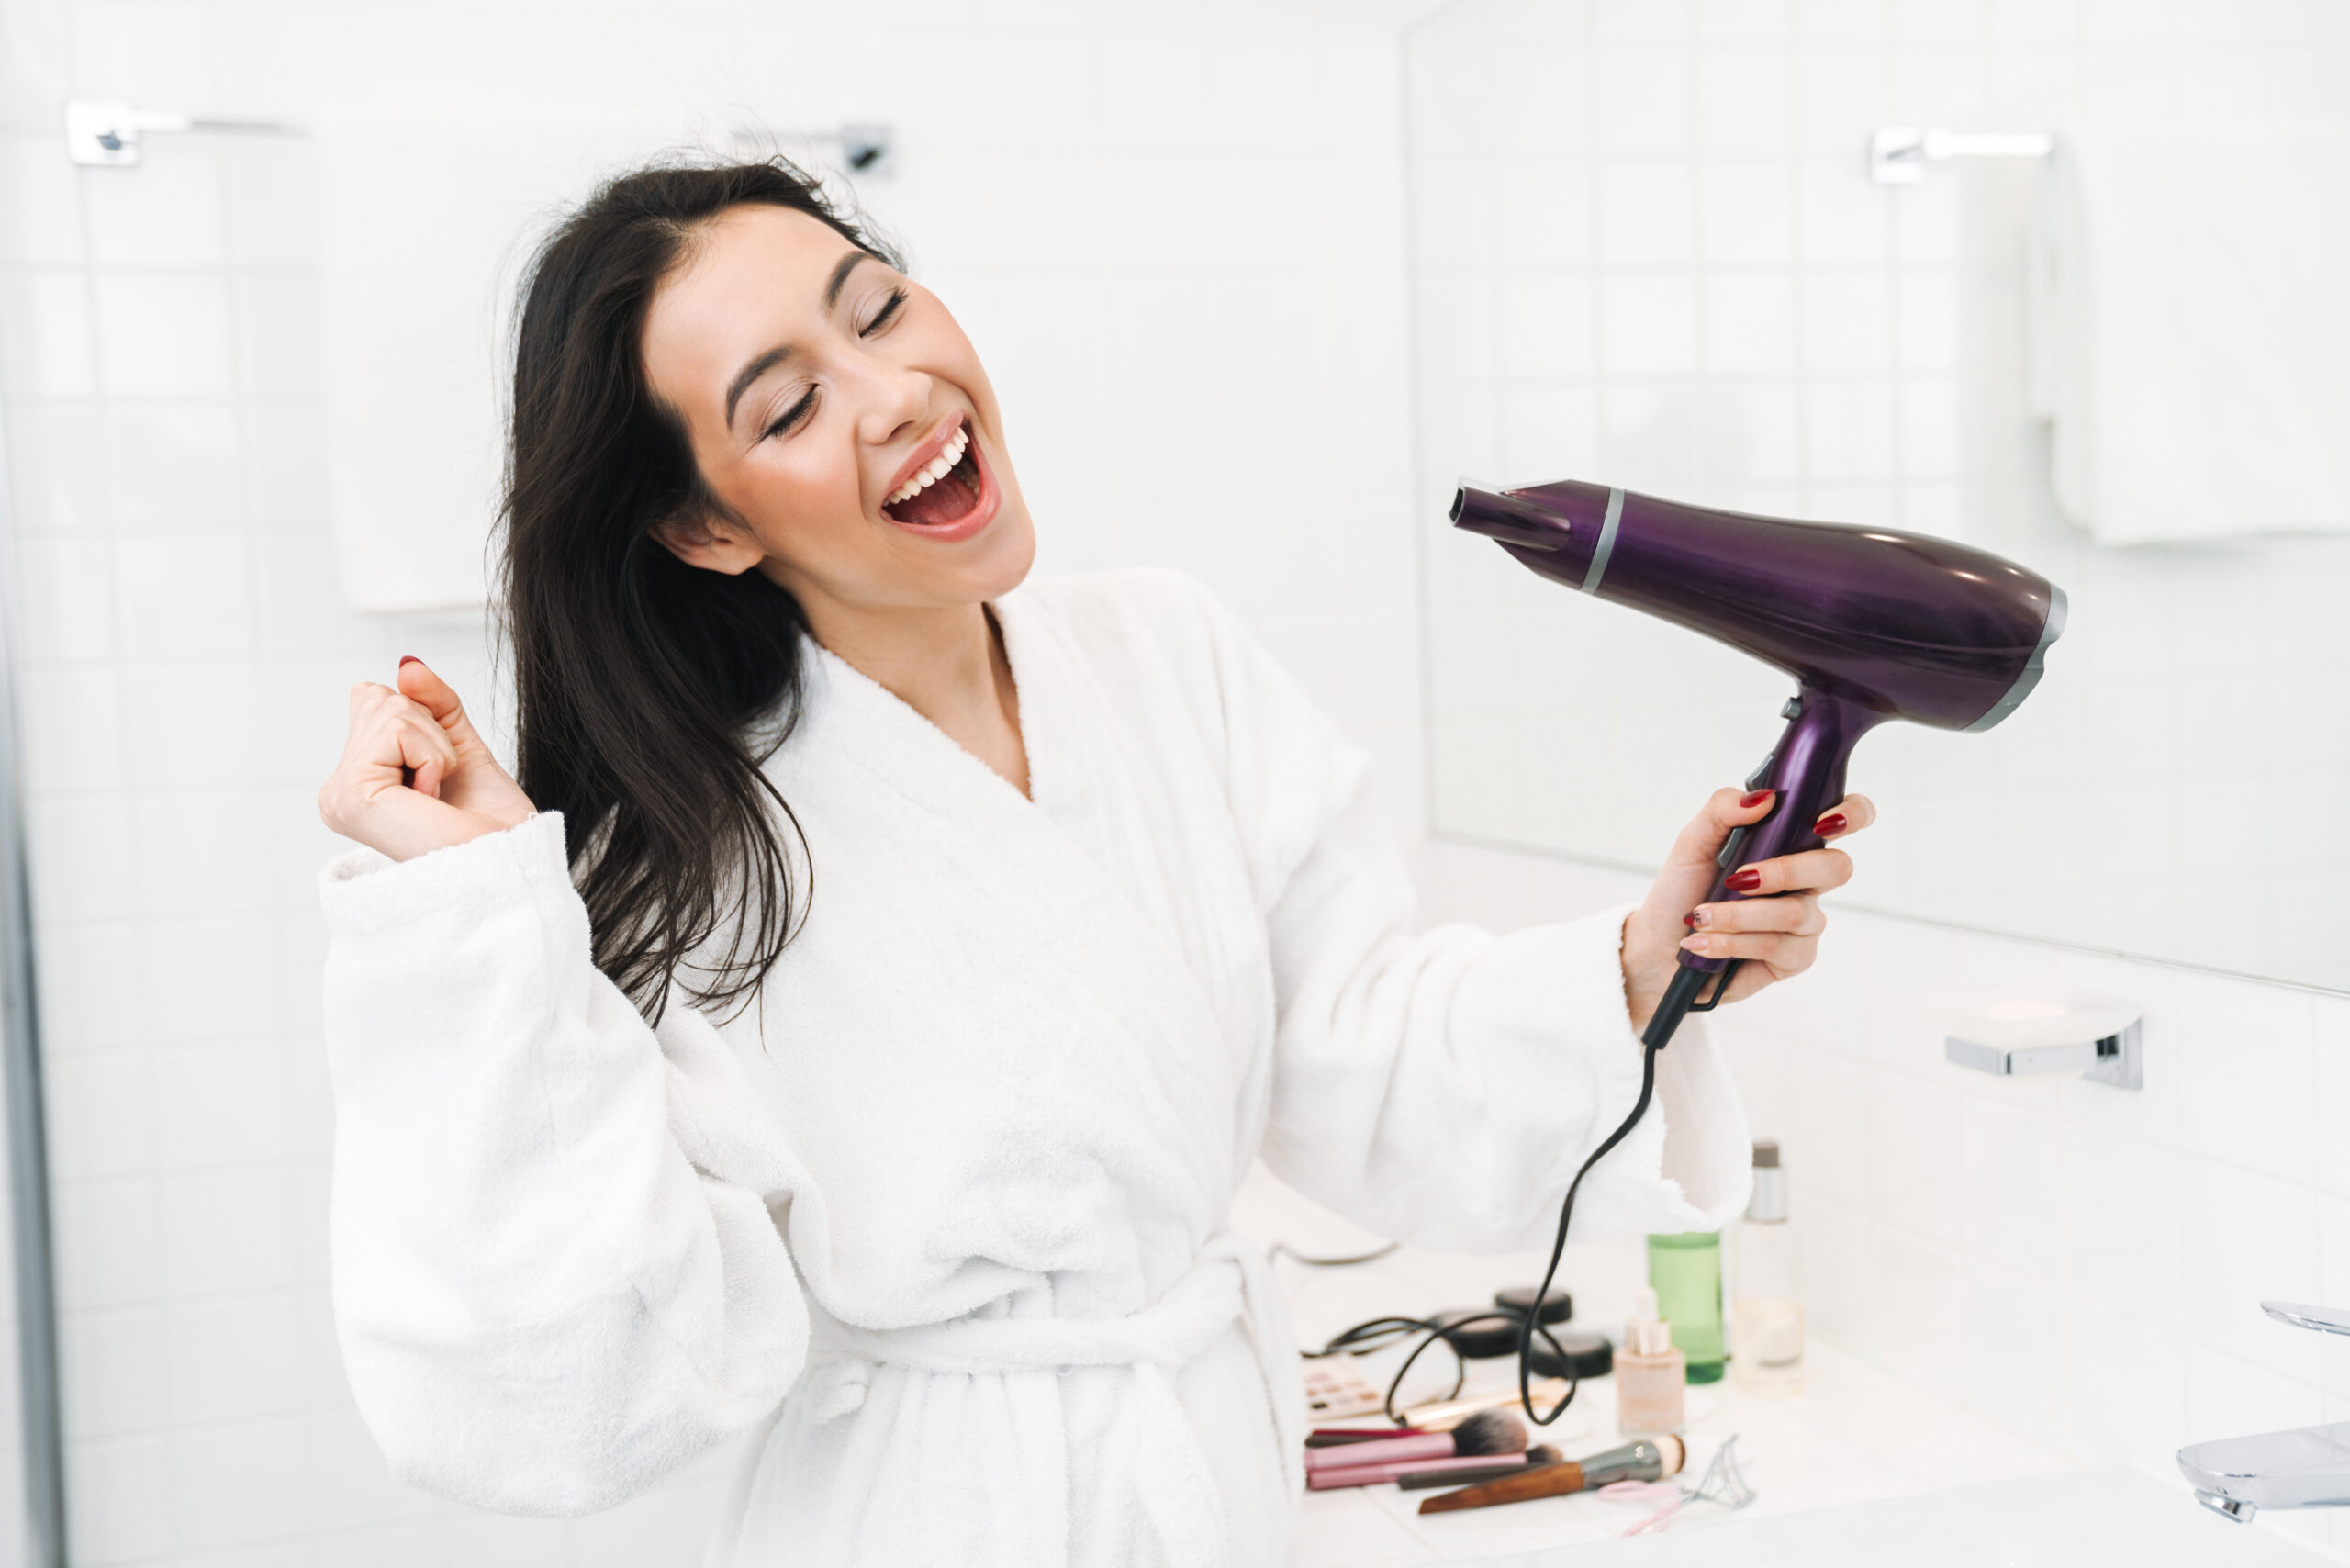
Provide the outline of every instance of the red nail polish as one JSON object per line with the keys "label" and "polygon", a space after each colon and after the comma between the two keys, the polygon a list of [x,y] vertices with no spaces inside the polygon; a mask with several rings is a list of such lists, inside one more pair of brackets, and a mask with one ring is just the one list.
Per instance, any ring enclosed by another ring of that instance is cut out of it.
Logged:
{"label": "red nail polish", "polygon": [[1767,788],[1750,792],[1741,797],[1739,804],[1741,809],[1750,809],[1771,799],[1774,791]]}
{"label": "red nail polish", "polygon": [[1695,930],[1698,923],[1695,912],[1684,915],[1684,919],[1685,926]]}
{"label": "red nail polish", "polygon": [[1725,881],[1726,890],[1738,892],[1749,892],[1757,890],[1761,886],[1762,875],[1759,869],[1749,868],[1733,872]]}
{"label": "red nail polish", "polygon": [[411,663],[421,663],[421,659],[415,655],[403,655],[399,662],[401,668]]}
{"label": "red nail polish", "polygon": [[1844,832],[1848,825],[1847,816],[1840,812],[1830,812],[1821,816],[1814,824],[1814,833],[1824,839]]}

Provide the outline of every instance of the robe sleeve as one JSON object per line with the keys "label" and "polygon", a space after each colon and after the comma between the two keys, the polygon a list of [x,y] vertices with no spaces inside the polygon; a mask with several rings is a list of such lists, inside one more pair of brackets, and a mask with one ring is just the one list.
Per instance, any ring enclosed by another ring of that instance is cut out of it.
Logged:
{"label": "robe sleeve", "polygon": [[[1639,1092],[1642,1054],[1624,999],[1619,951],[1627,909],[1500,935],[1463,924],[1416,931],[1414,891],[1395,840],[1369,788],[1369,762],[1228,615],[1210,599],[1203,607],[1216,648],[1232,802],[1266,918],[1277,995],[1275,1058],[1264,1155],[1276,1174],[1331,1210],[1396,1240],[1459,1251],[1548,1248],[1563,1191],[1584,1159],[1628,1113]],[[1733,1083],[1701,1020],[1692,1018],[1658,1056],[1655,1103],[1634,1132],[1595,1168],[1577,1198],[1575,1236],[1718,1228],[1742,1210],[1750,1190],[1751,1135]]]}
{"label": "robe sleeve", "polygon": [[337,1110],[331,1209],[332,1288],[347,1373],[363,1416],[397,1474],[444,1497],[507,1512],[569,1514],[614,1505],[771,1411],[801,1367],[808,1334],[805,1303],[766,1194],[743,1183],[722,1121],[734,1059],[706,1018],[674,996],[657,1032],[591,961],[587,913],[569,879],[560,815],[544,813],[518,827],[397,865],[367,850],[334,861],[320,879],[330,936],[324,1015]]}

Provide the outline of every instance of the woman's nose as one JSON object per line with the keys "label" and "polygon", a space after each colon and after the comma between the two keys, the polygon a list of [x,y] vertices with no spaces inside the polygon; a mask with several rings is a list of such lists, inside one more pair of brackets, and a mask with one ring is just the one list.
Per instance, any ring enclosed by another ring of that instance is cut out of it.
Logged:
{"label": "woman's nose", "polygon": [[883,443],[924,419],[931,409],[931,377],[923,371],[883,364],[869,364],[859,391],[859,432],[862,439],[876,445]]}

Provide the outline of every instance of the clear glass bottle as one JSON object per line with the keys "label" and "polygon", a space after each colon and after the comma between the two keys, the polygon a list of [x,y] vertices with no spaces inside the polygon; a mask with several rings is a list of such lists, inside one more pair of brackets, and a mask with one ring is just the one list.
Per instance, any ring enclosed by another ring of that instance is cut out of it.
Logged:
{"label": "clear glass bottle", "polygon": [[1671,1325],[1673,1343],[1686,1355],[1686,1381],[1694,1384],[1718,1382],[1724,1374],[1725,1353],[1720,1237],[1718,1231],[1652,1235],[1648,1239],[1649,1279],[1657,1294],[1663,1318]]}
{"label": "clear glass bottle", "polygon": [[1789,1221],[1785,1179],[1776,1141],[1761,1140],[1753,1146],[1753,1192],[1749,1206],[1733,1232],[1734,1296],[1730,1327],[1730,1348],[1736,1384],[1743,1391],[1773,1395],[1800,1394],[1804,1385],[1804,1315],[1800,1289],[1800,1260],[1796,1232]]}

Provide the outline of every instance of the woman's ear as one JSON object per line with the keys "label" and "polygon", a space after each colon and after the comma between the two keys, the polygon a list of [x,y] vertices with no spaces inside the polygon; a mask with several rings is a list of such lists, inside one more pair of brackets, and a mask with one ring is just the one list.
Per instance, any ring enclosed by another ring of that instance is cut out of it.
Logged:
{"label": "woman's ear", "polygon": [[766,552],[744,527],[701,511],[668,518],[652,527],[653,537],[687,565],[725,575],[740,575],[755,566],[765,558]]}

